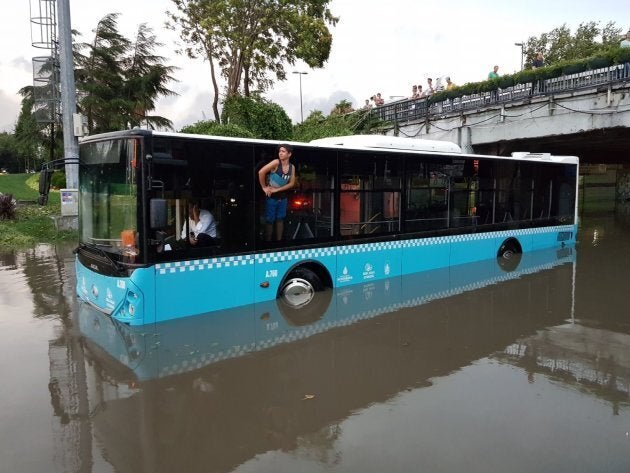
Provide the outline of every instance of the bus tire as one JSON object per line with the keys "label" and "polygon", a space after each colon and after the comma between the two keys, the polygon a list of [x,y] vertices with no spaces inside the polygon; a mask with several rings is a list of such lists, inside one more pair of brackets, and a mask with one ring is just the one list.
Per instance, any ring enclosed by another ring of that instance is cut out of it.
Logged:
{"label": "bus tire", "polygon": [[500,247],[497,253],[498,264],[501,269],[507,272],[514,271],[519,266],[522,255],[522,249],[517,239],[511,238],[504,241]]}
{"label": "bus tire", "polygon": [[291,271],[281,286],[278,295],[278,307],[283,316],[288,323],[293,326],[301,326],[310,324],[315,322],[322,318],[329,306],[332,298],[332,290],[324,285],[318,275],[314,272],[307,268],[300,267]]}

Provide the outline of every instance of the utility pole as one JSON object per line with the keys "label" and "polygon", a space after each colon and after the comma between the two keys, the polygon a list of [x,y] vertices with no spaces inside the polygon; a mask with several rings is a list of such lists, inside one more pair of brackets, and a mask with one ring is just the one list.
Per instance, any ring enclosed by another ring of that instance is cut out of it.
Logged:
{"label": "utility pole", "polygon": [[298,74],[299,76],[299,85],[300,101],[301,121],[302,123],[303,121],[303,110],[302,89],[302,76],[308,74],[308,72],[293,71],[293,74]]}
{"label": "utility pole", "polygon": [[69,0],[57,0],[57,7],[59,16],[58,31],[60,74],[64,152],[64,158],[74,164],[65,164],[66,180],[66,188],[71,189],[78,189],[78,146],[78,140],[74,133],[73,115],[76,111],[76,93],[74,77],[71,26],[70,9]]}
{"label": "utility pole", "polygon": [[523,42],[518,42],[513,44],[521,48],[521,66],[520,70],[522,71],[524,66],[523,61],[525,50],[524,51],[525,46]]}

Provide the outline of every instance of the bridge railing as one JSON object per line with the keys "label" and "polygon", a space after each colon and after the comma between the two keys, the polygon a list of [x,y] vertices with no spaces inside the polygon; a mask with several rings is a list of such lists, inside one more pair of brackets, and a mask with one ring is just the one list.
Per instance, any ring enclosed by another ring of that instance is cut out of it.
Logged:
{"label": "bridge railing", "polygon": [[382,120],[396,122],[406,122],[427,119],[449,113],[482,108],[490,105],[508,103],[518,101],[535,96],[542,96],[553,93],[568,92],[591,87],[626,81],[630,81],[630,63],[626,63],[563,76],[516,85],[507,88],[467,95],[430,104],[428,98],[414,99],[404,99],[393,102],[371,109],[370,114]]}

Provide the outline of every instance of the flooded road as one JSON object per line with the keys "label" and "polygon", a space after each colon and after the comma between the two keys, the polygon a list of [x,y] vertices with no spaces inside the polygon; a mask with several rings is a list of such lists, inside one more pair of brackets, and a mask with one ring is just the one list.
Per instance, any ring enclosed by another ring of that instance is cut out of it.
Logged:
{"label": "flooded road", "polygon": [[140,328],[121,326],[75,301],[72,246],[41,246],[0,257],[0,472],[402,472],[419,471],[442,472],[630,472],[630,315],[627,301],[630,294],[630,226],[609,218],[582,222],[577,249],[525,254],[516,268],[500,268],[494,261],[356,286],[330,293],[327,310],[307,320],[297,319],[274,302]]}

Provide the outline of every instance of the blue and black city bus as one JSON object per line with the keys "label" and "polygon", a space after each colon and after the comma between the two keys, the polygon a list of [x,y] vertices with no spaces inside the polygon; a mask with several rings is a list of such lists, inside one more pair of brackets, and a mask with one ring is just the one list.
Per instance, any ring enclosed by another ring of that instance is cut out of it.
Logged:
{"label": "blue and black city bus", "polygon": [[[523,252],[574,245],[577,227],[578,158],[522,153],[507,157],[464,154],[455,144],[384,136],[356,136],[324,139],[309,143],[292,143],[297,183],[288,196],[288,212],[280,241],[265,240],[264,195],[259,186],[257,170],[276,157],[280,142],[134,130],[89,136],[80,143],[79,190],[79,247],[77,251],[77,294],[82,301],[126,324],[141,325],[275,300],[291,320],[309,320],[325,312],[331,300],[330,289],[449,267],[495,258],[506,272],[516,267]],[[189,202],[196,202],[212,213],[218,225],[218,236],[210,246],[195,247],[186,240]]]}

